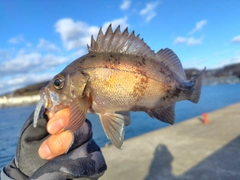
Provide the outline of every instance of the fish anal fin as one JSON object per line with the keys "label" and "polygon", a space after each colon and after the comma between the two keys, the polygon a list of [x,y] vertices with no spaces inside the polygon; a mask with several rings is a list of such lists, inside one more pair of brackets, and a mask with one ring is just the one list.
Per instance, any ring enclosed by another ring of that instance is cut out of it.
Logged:
{"label": "fish anal fin", "polygon": [[166,123],[173,124],[174,124],[175,114],[175,104],[174,104],[164,107],[151,110],[147,111],[147,114],[153,118],[155,118],[162,121]]}
{"label": "fish anal fin", "polygon": [[89,108],[90,104],[90,102],[87,96],[83,97],[77,98],[75,98],[70,105],[70,113],[69,122],[65,130],[70,130],[74,132],[75,131],[79,128],[81,127],[84,122],[86,118],[86,114]]}
{"label": "fish anal fin", "polygon": [[120,149],[122,148],[122,144],[123,144],[125,130],[124,117],[123,115],[114,113],[105,113],[103,114],[99,114],[102,125],[106,135],[108,139],[112,140],[111,141],[115,146],[116,147]]}

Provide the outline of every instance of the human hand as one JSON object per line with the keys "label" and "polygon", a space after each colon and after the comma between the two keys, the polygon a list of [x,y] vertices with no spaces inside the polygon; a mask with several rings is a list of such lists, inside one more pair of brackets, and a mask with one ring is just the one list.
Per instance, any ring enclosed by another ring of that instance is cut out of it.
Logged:
{"label": "human hand", "polygon": [[[60,122],[60,126],[57,125],[58,117],[62,117],[64,124],[68,118],[67,115],[67,109],[55,115],[49,114],[50,120],[45,116],[38,120],[37,128],[33,128],[33,114],[28,118],[23,127],[20,135],[15,158],[12,163],[6,166],[3,171],[8,177],[20,180],[27,179],[27,178],[40,180],[43,179],[58,179],[60,180],[81,178],[98,179],[105,172],[106,168],[105,161],[100,149],[92,138],[91,123],[87,120],[77,131],[73,133],[69,131],[64,132]],[[51,154],[50,156],[46,156],[46,152],[44,152],[44,146],[47,145]],[[53,134],[53,136],[47,132],[46,127]],[[47,159],[40,158],[39,154],[44,157]],[[53,144],[58,146],[56,149]],[[54,122],[55,126],[50,124]]]}
{"label": "human hand", "polygon": [[48,117],[49,120],[47,124],[47,130],[50,135],[51,133],[51,136],[46,139],[41,145],[38,152],[41,158],[50,160],[51,159],[62,154],[66,153],[69,149],[74,137],[72,132],[70,131],[64,131],[64,129],[67,125],[69,120],[70,109],[66,107],[66,109],[61,110],[53,114],[47,111],[46,113]]}

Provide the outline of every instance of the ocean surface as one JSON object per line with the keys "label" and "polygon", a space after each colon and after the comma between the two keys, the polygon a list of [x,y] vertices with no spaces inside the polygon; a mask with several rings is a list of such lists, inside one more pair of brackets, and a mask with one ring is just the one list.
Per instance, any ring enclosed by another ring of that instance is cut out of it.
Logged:
{"label": "ocean surface", "polygon": [[[240,102],[240,83],[232,85],[203,86],[202,90],[201,98],[198,104],[195,104],[188,101],[182,101],[177,103],[175,111],[176,115],[175,123],[178,123],[187,119],[197,116],[201,115],[205,112],[209,112],[235,103]],[[0,168],[4,166],[14,158],[16,146],[21,128],[27,118],[35,108],[35,106],[25,106],[23,107],[16,107],[0,109]],[[133,138],[134,137],[151,131],[165,127],[169,125],[159,121],[155,119],[150,118],[146,113],[139,112],[131,113],[131,123],[126,129],[125,135],[125,139]],[[92,122],[93,128],[93,137],[99,146],[102,147],[107,143],[109,143],[109,141],[106,137],[102,128],[100,121],[96,115],[91,114],[86,117]]]}

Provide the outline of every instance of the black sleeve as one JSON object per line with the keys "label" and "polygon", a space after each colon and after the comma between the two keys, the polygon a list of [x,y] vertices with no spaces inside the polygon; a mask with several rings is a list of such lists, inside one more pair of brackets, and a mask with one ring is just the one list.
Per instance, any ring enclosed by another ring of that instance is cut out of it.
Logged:
{"label": "black sleeve", "polygon": [[3,169],[6,175],[14,179],[21,180],[26,179],[29,177],[40,180],[43,179],[56,179],[60,180],[80,178],[81,177],[97,179],[104,173],[107,167],[103,156],[99,147],[92,138],[92,130],[91,123],[87,120],[74,134],[74,140],[67,154],[65,154],[48,161],[40,158],[38,154],[38,150],[43,141],[49,136],[48,132],[46,131],[47,117],[43,117],[38,120],[37,128],[34,128],[32,124],[33,122],[33,115],[32,113],[25,123],[20,134],[20,136],[17,147],[15,159],[8,165]]}

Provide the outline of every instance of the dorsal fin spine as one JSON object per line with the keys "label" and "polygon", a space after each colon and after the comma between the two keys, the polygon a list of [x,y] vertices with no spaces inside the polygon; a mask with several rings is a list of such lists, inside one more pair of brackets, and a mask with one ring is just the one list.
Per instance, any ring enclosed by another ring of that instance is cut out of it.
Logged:
{"label": "dorsal fin spine", "polygon": [[98,34],[96,42],[96,48],[95,48],[97,52],[100,48],[102,43],[100,42],[102,42],[102,38],[101,37],[103,36],[102,27],[101,27]]}
{"label": "dorsal fin spine", "polygon": [[[112,30],[111,24],[110,24],[107,29],[103,39],[105,40],[102,42],[103,51],[108,51],[108,45],[110,42],[111,37],[113,33]],[[110,36],[110,38],[106,38],[109,36]]]}
{"label": "dorsal fin spine", "polygon": [[97,41],[103,36],[102,27],[101,27],[99,31],[97,36],[97,40],[95,41]]}
{"label": "dorsal fin spine", "polygon": [[110,49],[112,49],[112,51],[116,51],[116,48],[119,43],[120,39],[121,39],[121,35],[119,34],[121,34],[120,29],[120,25],[119,25],[116,30],[115,30],[113,34],[115,35],[113,36],[117,38],[117,40],[115,40],[115,44],[111,44],[114,46]]}
{"label": "dorsal fin spine", "polygon": [[144,43],[140,43],[143,41],[139,38],[140,35],[138,34],[137,38],[138,37],[136,40],[135,39],[134,46],[133,44],[131,48],[134,49],[134,53],[138,54],[140,49],[142,48],[143,44]]}
{"label": "dorsal fin spine", "polygon": [[93,34],[91,37],[91,46],[89,47],[88,45],[88,50],[90,51],[95,49],[96,45],[96,43],[93,37]]}
{"label": "dorsal fin spine", "polygon": [[115,36],[116,29],[113,33],[112,26],[111,28],[111,37],[110,37],[106,46],[106,50],[109,51],[111,46],[111,44],[113,40],[113,39]]}
{"label": "dorsal fin spine", "polygon": [[116,43],[114,47],[116,52],[119,52],[119,49],[122,49],[120,48],[124,40],[122,39],[125,39],[128,35],[128,28],[127,28],[123,31],[124,32],[120,34],[119,38],[118,43]]}
{"label": "dorsal fin spine", "polygon": [[143,54],[143,57],[144,55],[147,51],[149,48],[148,46],[144,46],[143,48],[142,46],[142,50],[141,54]]}
{"label": "dorsal fin spine", "polygon": [[128,41],[129,37],[128,29],[127,27],[123,33],[123,36],[121,37],[126,36],[128,36],[124,39],[123,40],[117,49],[119,49],[119,52],[122,52],[120,53],[124,52],[123,48],[126,42]]}
{"label": "dorsal fin spine", "polygon": [[136,39],[138,37],[135,37],[134,32],[133,30],[128,39],[128,42],[129,40],[127,48],[125,49],[125,53],[127,53],[129,49],[132,45]]}
{"label": "dorsal fin spine", "polygon": [[135,36],[134,31],[130,33],[128,32],[128,28],[124,28],[126,29],[121,33],[120,30],[120,26],[117,27],[115,31],[113,31],[111,24],[110,24],[107,29],[104,35],[101,27],[99,31],[96,40],[94,40],[93,36],[91,39],[91,44],[90,48],[88,45],[88,48],[89,52],[113,52],[126,54],[130,54],[140,56],[146,56],[152,59],[156,57],[155,54],[143,40],[139,38],[140,35]]}
{"label": "dorsal fin spine", "polygon": [[[135,37],[130,43],[127,49],[126,48],[126,53],[127,53],[129,49],[131,53],[132,50],[136,50],[134,52],[137,50],[133,48],[136,46],[136,41],[140,40],[139,39],[139,35]],[[134,45],[134,43],[135,43],[135,44]]]}

